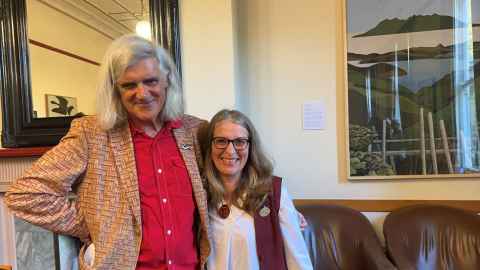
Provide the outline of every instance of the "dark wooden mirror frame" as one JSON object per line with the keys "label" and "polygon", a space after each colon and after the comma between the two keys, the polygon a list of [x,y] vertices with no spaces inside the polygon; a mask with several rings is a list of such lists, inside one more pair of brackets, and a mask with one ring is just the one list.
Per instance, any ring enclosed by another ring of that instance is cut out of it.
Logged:
{"label": "dark wooden mirror frame", "polygon": [[[27,16],[26,11],[26,0],[0,0],[0,88],[2,111],[2,147],[11,148],[18,147],[55,145],[67,132],[73,117],[33,118],[32,106],[28,43],[26,23]],[[149,0],[149,7],[153,38],[171,53],[180,70],[180,46],[179,23],[179,11],[178,0]]]}

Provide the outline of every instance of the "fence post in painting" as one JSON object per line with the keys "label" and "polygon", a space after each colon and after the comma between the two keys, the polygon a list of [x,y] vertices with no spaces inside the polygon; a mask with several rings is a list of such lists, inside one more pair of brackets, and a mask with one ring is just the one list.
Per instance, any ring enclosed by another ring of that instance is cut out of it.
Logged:
{"label": "fence post in painting", "polygon": [[438,168],[436,154],[435,141],[433,124],[433,120],[432,113],[430,112],[428,112],[428,122],[429,130],[430,142],[430,146],[431,152],[430,152],[432,160],[433,173],[436,174],[438,174]]}
{"label": "fence post in painting", "polygon": [[386,121],[384,118],[383,122],[382,137],[382,154],[383,162],[386,163],[387,163],[386,156]]}
{"label": "fence post in painting", "polygon": [[448,142],[447,135],[445,127],[444,120],[440,120],[440,128],[443,145],[443,148],[445,155],[449,172],[449,173],[453,173],[453,168],[451,160],[450,152]]}
{"label": "fence post in painting", "polygon": [[425,143],[424,121],[423,114],[423,106],[422,108],[421,106],[419,115],[420,117],[420,141],[421,147],[420,152],[421,150],[422,168],[422,174],[425,175],[426,175],[426,170]]}

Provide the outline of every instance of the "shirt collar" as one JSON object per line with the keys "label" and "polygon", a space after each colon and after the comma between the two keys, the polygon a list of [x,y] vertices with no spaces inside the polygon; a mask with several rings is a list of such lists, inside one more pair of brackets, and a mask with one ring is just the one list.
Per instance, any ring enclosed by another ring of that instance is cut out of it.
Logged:
{"label": "shirt collar", "polygon": [[[178,119],[174,120],[165,122],[160,132],[167,130],[168,131],[179,128],[183,126],[183,122],[181,119]],[[128,122],[130,130],[132,134],[132,136],[136,136],[141,134],[145,134],[145,132],[141,129],[135,126],[131,120],[129,118]]]}

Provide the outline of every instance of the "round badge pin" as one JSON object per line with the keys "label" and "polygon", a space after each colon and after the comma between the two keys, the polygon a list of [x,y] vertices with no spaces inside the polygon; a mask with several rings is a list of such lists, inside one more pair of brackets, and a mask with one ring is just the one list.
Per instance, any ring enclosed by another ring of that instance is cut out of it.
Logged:
{"label": "round badge pin", "polygon": [[271,211],[269,207],[265,206],[259,211],[259,215],[262,217],[265,217],[269,215]]}

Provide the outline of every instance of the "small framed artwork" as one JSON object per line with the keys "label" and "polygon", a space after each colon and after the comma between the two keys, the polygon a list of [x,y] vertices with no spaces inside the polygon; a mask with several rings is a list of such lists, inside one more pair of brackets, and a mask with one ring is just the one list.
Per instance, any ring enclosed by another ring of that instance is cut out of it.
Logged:
{"label": "small framed artwork", "polygon": [[78,113],[77,103],[77,99],[75,97],[71,97],[56,95],[46,94],[46,102],[47,114],[46,112],[47,117],[58,117],[73,116]]}

